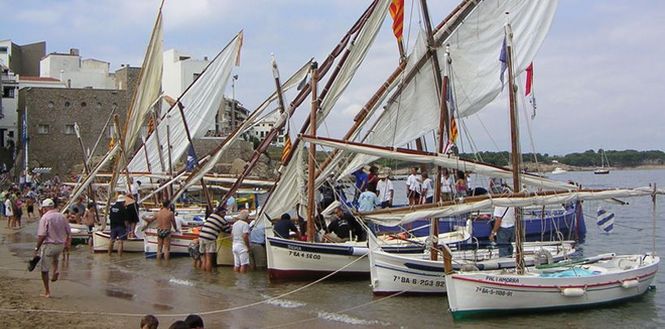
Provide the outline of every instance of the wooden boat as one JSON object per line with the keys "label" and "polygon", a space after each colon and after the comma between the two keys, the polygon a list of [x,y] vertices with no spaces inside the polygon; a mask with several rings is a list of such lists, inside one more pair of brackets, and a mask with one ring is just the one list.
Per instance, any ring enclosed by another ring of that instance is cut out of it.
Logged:
{"label": "wooden boat", "polygon": [[460,272],[446,276],[445,280],[448,291],[448,299],[451,312],[456,319],[480,313],[513,313],[517,311],[527,311],[565,309],[574,309],[624,300],[641,295],[647,291],[657,272],[660,258],[651,254],[624,255],[620,256],[609,254],[594,258],[577,265],[563,265],[559,267],[541,269],[528,268],[526,273],[522,275],[503,271],[486,271]]}
{"label": "wooden boat", "polygon": [[[110,239],[110,231],[95,231],[92,236],[93,240],[93,248],[94,252],[107,252],[109,247]],[[123,241],[123,252],[144,252],[144,240],[140,238],[129,238]],[[118,242],[116,242],[114,246],[113,251],[117,251]]]}

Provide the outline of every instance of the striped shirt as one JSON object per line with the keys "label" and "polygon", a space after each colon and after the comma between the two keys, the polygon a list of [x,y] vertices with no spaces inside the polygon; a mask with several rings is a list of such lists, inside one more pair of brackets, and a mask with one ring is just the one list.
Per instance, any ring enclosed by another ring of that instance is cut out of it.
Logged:
{"label": "striped shirt", "polygon": [[199,234],[199,238],[202,240],[211,241],[215,241],[220,233],[221,232],[230,233],[232,226],[228,221],[219,215],[212,213],[206,220]]}

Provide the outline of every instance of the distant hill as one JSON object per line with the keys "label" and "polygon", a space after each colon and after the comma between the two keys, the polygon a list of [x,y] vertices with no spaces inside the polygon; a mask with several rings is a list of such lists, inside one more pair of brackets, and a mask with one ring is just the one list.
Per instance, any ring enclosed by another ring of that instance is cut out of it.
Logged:
{"label": "distant hill", "polygon": [[[665,152],[657,150],[644,151],[628,150],[619,151],[615,150],[604,150],[611,167],[633,167],[653,165],[665,165]],[[561,156],[551,156],[547,154],[536,154],[528,153],[523,155],[523,162],[535,162],[535,158],[539,163],[546,164],[559,163],[571,166],[582,167],[599,167],[601,164],[601,156],[602,148],[597,151],[590,150],[580,153],[572,153]],[[510,157],[509,152],[479,152],[477,155],[465,153],[460,155],[461,158],[479,160],[484,162],[502,166],[508,166]]]}

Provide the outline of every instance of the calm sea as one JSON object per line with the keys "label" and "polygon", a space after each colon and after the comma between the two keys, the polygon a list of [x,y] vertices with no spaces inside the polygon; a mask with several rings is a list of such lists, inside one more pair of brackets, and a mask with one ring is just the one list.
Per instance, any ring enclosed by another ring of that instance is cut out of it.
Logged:
{"label": "calm sea", "polygon": [[[139,255],[129,255],[109,260],[106,255],[91,255],[84,250],[77,250],[72,256],[70,267],[64,279],[83,282],[90,288],[134,304],[138,313],[182,313],[227,310],[203,316],[209,328],[257,328],[279,326],[289,327],[336,328],[356,327],[369,328],[382,327],[401,328],[665,328],[665,276],[661,271],[654,282],[656,288],[638,299],[627,303],[588,310],[500,317],[461,321],[453,321],[449,312],[446,297],[395,297],[384,299],[373,297],[368,281],[324,281],[269,303],[232,310],[228,308],[246,305],[301,288],[310,282],[270,283],[265,272],[254,272],[243,275],[234,273],[228,268],[220,268],[213,275],[192,269],[190,259],[174,259],[167,265],[148,260]],[[627,199],[629,206],[604,205],[616,214],[615,229],[611,234],[602,234],[595,226],[593,215],[598,207],[598,203],[586,203],[588,233],[586,241],[580,248],[585,256],[608,252],[623,253],[640,253],[652,250],[652,211],[650,198]],[[550,177],[561,181],[574,180],[589,188],[626,187],[644,186],[654,182],[665,189],[665,170],[614,170],[608,175],[595,175],[591,172],[571,172]],[[657,213],[656,245],[658,254],[664,255],[665,198],[661,197]],[[20,254],[28,254],[32,245],[25,240],[32,238],[26,234],[13,240],[13,249]],[[109,305],[101,308],[108,311],[128,311]],[[164,316],[162,321],[168,325],[173,319]],[[138,321],[129,317],[128,327]]]}

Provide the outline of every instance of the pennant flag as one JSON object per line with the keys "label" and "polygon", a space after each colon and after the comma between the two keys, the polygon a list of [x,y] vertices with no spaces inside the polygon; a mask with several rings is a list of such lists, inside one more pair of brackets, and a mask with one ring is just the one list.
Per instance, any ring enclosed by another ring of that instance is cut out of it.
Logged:
{"label": "pennant flag", "polygon": [[28,137],[27,128],[28,130],[27,123],[27,111],[28,110],[24,111],[22,118],[22,144],[25,148],[25,145],[27,145]]}
{"label": "pennant flag", "polygon": [[449,138],[450,143],[455,143],[459,133],[458,130],[457,122],[455,118],[456,107],[456,103],[454,99],[454,95],[452,90],[452,86],[448,85],[446,89],[446,100],[448,105],[450,121],[450,125]]}
{"label": "pennant flag", "polygon": [[239,36],[240,40],[239,41],[239,45],[237,50],[236,57],[235,66],[240,66],[240,60],[241,50],[243,45],[244,39],[244,34],[242,31]]}
{"label": "pennant flag", "polygon": [[399,43],[401,43],[403,35],[404,6],[404,0],[393,0],[389,8],[390,13],[393,20],[392,29],[393,27],[393,32]]}
{"label": "pennant flag", "polygon": [[198,162],[198,160],[194,149],[193,144],[190,143],[190,144],[186,161],[186,171],[193,171],[196,166]]}
{"label": "pennant flag", "polygon": [[499,60],[502,64],[501,65],[500,79],[502,87],[501,91],[503,91],[504,83],[504,75],[507,68],[507,52],[506,48],[507,48],[506,42],[506,38],[504,37],[500,54],[499,59]]}
{"label": "pennant flag", "polygon": [[525,95],[528,99],[528,100],[532,107],[533,112],[530,119],[534,119],[536,115],[536,107],[537,109],[536,103],[535,94],[533,90],[533,63],[529,63],[531,64],[527,67],[526,74],[527,74],[526,78]]}
{"label": "pennant flag", "polygon": [[307,80],[309,76],[309,73],[307,73],[300,82],[297,87],[298,92],[299,91],[304,88],[307,84]]}
{"label": "pennant flag", "polygon": [[109,150],[113,149],[113,148],[115,145],[115,136],[112,136],[108,144],[108,148]]}
{"label": "pennant flag", "polygon": [[613,229],[614,221],[614,217],[615,217],[614,213],[608,212],[602,208],[598,208],[597,213],[597,222],[596,222],[600,229],[605,233],[611,233]]}
{"label": "pennant flag", "polygon": [[149,135],[154,131],[155,125],[154,118],[155,117],[151,116],[148,122],[147,129],[147,134]]}
{"label": "pennant flag", "polygon": [[285,138],[284,147],[283,146],[282,154],[280,160],[282,164],[284,164],[288,156],[291,151],[292,145],[290,137],[287,131]]}

